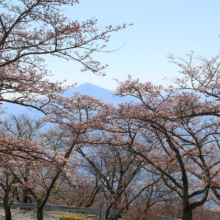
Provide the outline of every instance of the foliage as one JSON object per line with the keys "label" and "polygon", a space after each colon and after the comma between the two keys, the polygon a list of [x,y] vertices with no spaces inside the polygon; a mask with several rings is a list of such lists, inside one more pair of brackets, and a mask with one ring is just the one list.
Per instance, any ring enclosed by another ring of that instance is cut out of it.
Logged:
{"label": "foliage", "polygon": [[[63,10],[80,2],[76,0],[0,0],[0,101],[17,104],[34,108],[53,117],[57,117],[51,111],[55,110],[61,112],[60,108],[53,108],[57,103],[56,99],[51,100],[51,94],[64,92],[68,87],[63,84],[65,82],[50,82],[47,77],[51,75],[44,62],[45,55],[50,55],[67,60],[75,61],[81,64],[83,67],[82,71],[90,71],[99,75],[106,75],[102,71],[107,65],[103,65],[98,61],[92,58],[93,54],[101,51],[105,48],[111,33],[126,28],[126,24],[114,26],[110,25],[99,31],[97,27],[98,19],[89,19],[85,21],[71,21],[64,15]],[[19,122],[22,128],[19,128],[19,134],[10,129],[11,124],[3,123],[7,131],[0,134],[1,182],[1,190],[5,192],[4,198],[8,208],[5,211],[7,220],[11,220],[9,198],[17,197],[17,201],[22,188],[26,195],[24,201],[29,201],[32,196],[38,205],[37,220],[43,220],[43,208],[46,203],[53,188],[62,172],[66,175],[69,175],[71,155],[76,144],[81,141],[81,134],[86,131],[91,124],[86,122],[84,127],[81,123],[76,123],[75,130],[76,138],[61,152],[59,149],[51,148],[49,144],[46,146],[44,138],[40,139],[32,139],[31,134],[34,128],[38,129],[38,125],[32,126],[27,126],[27,120],[23,120],[23,125]],[[40,95],[47,96],[46,99],[35,99]],[[38,191],[43,191],[43,195],[39,196]],[[63,99],[60,99],[60,107]],[[0,114],[4,113],[0,109]]]}
{"label": "foliage", "polygon": [[[65,90],[62,83],[51,83],[46,79],[50,72],[46,69],[42,56],[51,55],[65,59],[80,62],[83,66],[83,71],[89,70],[96,74],[104,75],[102,71],[106,66],[92,59],[91,55],[103,49],[108,41],[109,33],[123,29],[127,26],[108,26],[102,31],[96,30],[97,20],[91,19],[83,22],[75,21],[70,21],[61,13],[64,6],[71,6],[79,2],[75,0],[24,0],[16,1],[0,0],[0,5],[3,10],[0,15],[0,101],[13,103],[32,107],[41,111],[46,115],[42,121],[54,123],[54,129],[46,132],[42,135],[35,134],[41,127],[41,123],[23,116],[19,118],[13,117],[12,123],[5,121],[0,132],[0,188],[7,220],[11,220],[10,205],[15,198],[19,201],[19,195],[23,193],[24,201],[34,200],[38,207],[37,220],[43,220],[43,209],[52,192],[70,206],[76,200],[80,201],[78,207],[83,204],[87,207],[91,206],[98,198],[107,200],[105,219],[108,219],[108,212],[112,209],[123,211],[131,209],[135,210],[135,199],[140,213],[146,213],[153,209],[156,203],[163,204],[165,208],[173,211],[173,207],[169,205],[171,200],[174,206],[174,199],[168,200],[173,197],[178,205],[178,211],[175,215],[182,216],[182,220],[193,220],[193,211],[195,218],[200,219],[196,209],[212,215],[203,208],[212,199],[216,204],[211,210],[219,213],[220,199],[220,104],[220,68],[219,55],[209,60],[202,57],[196,58],[201,64],[195,67],[193,54],[188,55],[188,62],[180,58],[180,63],[176,58],[170,57],[171,61],[182,68],[183,77],[172,80],[177,85],[166,88],[160,86],[156,86],[149,82],[143,83],[137,79],[133,80],[130,75],[125,82],[120,82],[115,96],[134,96],[138,102],[124,103],[117,107],[87,95],[74,94],[70,99],[57,94]],[[88,173],[83,178],[75,176],[78,168]],[[77,190],[79,199],[70,201],[69,196]],[[82,220],[82,217],[62,216],[59,220],[75,219]],[[45,99],[33,99],[38,95],[46,95]],[[110,219],[114,219],[118,216],[111,216]],[[73,190],[69,194],[66,189]]]}

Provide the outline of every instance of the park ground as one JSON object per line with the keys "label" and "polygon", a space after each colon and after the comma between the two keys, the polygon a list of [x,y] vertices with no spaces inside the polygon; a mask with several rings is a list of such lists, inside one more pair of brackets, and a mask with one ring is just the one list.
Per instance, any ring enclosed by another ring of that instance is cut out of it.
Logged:
{"label": "park ground", "polygon": [[[59,218],[59,216],[64,216],[62,215],[69,216],[78,216],[83,217],[87,219],[94,220],[98,220],[98,217],[93,214],[82,214],[66,212],[44,211],[44,220],[58,220]],[[16,209],[12,209],[11,211],[12,215],[12,219],[15,220],[36,220],[37,215],[36,211],[32,211]],[[0,209],[0,220],[4,220],[5,219],[4,210],[2,209]]]}

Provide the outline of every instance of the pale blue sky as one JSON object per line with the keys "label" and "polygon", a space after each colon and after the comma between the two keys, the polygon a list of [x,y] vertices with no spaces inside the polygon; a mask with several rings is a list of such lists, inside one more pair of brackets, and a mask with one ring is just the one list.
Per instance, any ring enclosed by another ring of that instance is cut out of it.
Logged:
{"label": "pale blue sky", "polygon": [[75,20],[85,20],[94,17],[99,20],[98,27],[103,28],[107,25],[119,25],[125,23],[131,23],[135,24],[119,32],[113,33],[107,48],[109,50],[117,49],[126,43],[122,49],[113,53],[99,53],[94,56],[96,59],[109,66],[106,70],[107,76],[103,77],[97,76],[88,71],[83,73],[79,70],[82,66],[73,62],[68,62],[58,59],[47,59],[48,66],[54,75],[52,80],[60,80],[67,79],[69,84],[77,82],[79,85],[85,82],[89,82],[111,90],[115,90],[117,85],[113,78],[118,78],[124,81],[129,73],[134,78],[139,78],[143,82],[150,81],[156,84],[161,84],[165,85],[169,82],[162,80],[165,77],[172,77],[178,75],[178,68],[168,62],[166,55],[172,53],[177,56],[183,57],[192,50],[198,55],[204,55],[207,57],[213,56],[220,52],[220,15],[219,11],[220,7],[220,0],[138,0],[134,1],[128,0],[80,0],[80,4],[76,5],[65,12],[69,18]]}

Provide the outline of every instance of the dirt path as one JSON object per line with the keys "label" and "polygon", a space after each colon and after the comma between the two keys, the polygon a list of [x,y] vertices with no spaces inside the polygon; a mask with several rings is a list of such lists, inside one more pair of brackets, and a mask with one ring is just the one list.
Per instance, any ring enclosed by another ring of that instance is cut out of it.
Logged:
{"label": "dirt path", "polygon": [[[96,220],[98,219],[98,217],[94,217],[94,215],[80,214],[71,213],[67,212],[59,212],[45,211],[44,214],[44,220],[56,220],[60,219],[58,217],[63,215],[72,216],[78,216],[83,217],[87,219]],[[12,215],[12,219],[15,220],[36,220],[36,211],[29,211],[16,209],[12,209],[14,210],[11,210]],[[0,209],[0,220],[4,220],[5,219],[4,210],[2,209]]]}

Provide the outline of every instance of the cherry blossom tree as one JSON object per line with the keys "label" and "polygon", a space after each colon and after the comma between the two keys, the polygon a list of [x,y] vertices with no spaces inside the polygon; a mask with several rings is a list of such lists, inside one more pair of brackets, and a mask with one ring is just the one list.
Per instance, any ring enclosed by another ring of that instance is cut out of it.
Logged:
{"label": "cherry blossom tree", "polygon": [[220,72],[220,55],[213,56],[209,59],[204,56],[199,56],[195,57],[194,53],[192,52],[189,54],[187,54],[187,59],[175,57],[173,55],[169,55],[170,62],[176,64],[180,69],[179,73],[182,75],[172,79],[176,86],[172,89],[189,90],[201,93],[208,97],[213,97],[219,100],[219,94]]}
{"label": "cherry blossom tree", "polygon": [[75,170],[71,170],[68,175],[69,176],[61,174],[60,178],[59,185],[57,184],[52,192],[48,201],[51,204],[58,204],[56,205],[64,204],[69,206],[82,207],[90,207],[94,205],[94,204],[97,200],[96,198],[98,194],[103,191],[103,187],[98,178],[95,178],[89,174],[84,173],[80,168],[82,168],[82,166],[77,166]]}
{"label": "cherry blossom tree", "polygon": [[[130,204],[130,208],[126,214],[126,215],[131,217],[131,218],[135,216],[137,220],[138,219],[151,219],[156,217],[154,214],[154,209],[157,207],[161,207],[167,199],[172,198],[172,190],[164,186],[162,179],[161,178],[159,182],[157,179],[157,176],[153,175],[152,174],[148,172],[144,172],[141,176],[139,183],[134,184],[129,191],[129,196],[134,198],[139,191],[141,191],[140,195]],[[158,214],[160,213],[156,211],[156,215],[173,217],[170,215]],[[143,191],[143,186],[147,186],[149,187],[145,187]]]}
{"label": "cherry blossom tree", "polygon": [[[11,220],[10,209],[11,202],[13,202],[14,198],[18,196],[17,193],[22,190],[24,191],[27,197],[27,191],[28,187],[35,187],[32,185],[27,185],[30,183],[30,179],[34,180],[35,176],[36,177],[32,171],[34,170],[37,165],[51,166],[56,167],[55,159],[50,155],[48,156],[45,151],[49,149],[49,146],[46,145],[44,140],[30,140],[16,137],[10,133],[6,133],[4,137],[7,136],[7,138],[3,144],[2,143],[3,137],[1,137],[1,146],[5,148],[7,152],[0,153],[1,164],[0,162],[1,180],[1,186],[4,192],[4,205],[6,217],[7,220]],[[27,167],[28,169],[28,176],[27,173]],[[20,184],[23,182],[25,184]],[[21,189],[18,191],[17,189]]]}
{"label": "cherry blossom tree", "polygon": [[16,178],[15,178],[11,175],[10,174],[10,169],[14,169],[14,158],[13,158],[8,155],[6,156],[8,156],[6,160],[2,161],[0,168],[0,179],[1,195],[1,199],[2,199],[4,204],[5,218],[7,220],[12,220],[10,207],[14,199],[14,195],[16,191]]}
{"label": "cherry blossom tree", "polygon": [[[53,130],[53,136],[62,137],[62,145],[58,147],[57,145],[49,149],[52,150],[48,152],[50,157],[54,158],[54,162],[51,168],[46,171],[44,167],[44,163],[39,163],[35,161],[37,165],[36,172],[39,172],[38,178],[35,183],[39,184],[44,185],[44,189],[43,194],[39,196],[39,194],[32,189],[33,184],[25,185],[28,189],[30,193],[35,199],[37,203],[38,207],[37,218],[39,220],[43,220],[43,208],[47,201],[51,192],[55,185],[59,180],[60,173],[64,173],[68,176],[70,172],[74,166],[78,165],[75,157],[73,153],[76,148],[86,139],[86,135],[94,129],[99,123],[94,119],[97,113],[104,105],[104,103],[96,99],[89,96],[82,95],[76,94],[69,98],[65,98],[60,95],[55,95],[55,94],[50,97],[52,101],[47,104],[42,111],[45,111],[47,115],[44,119],[45,121],[57,124],[59,125],[59,129]],[[20,184],[25,184],[19,177]],[[47,165],[50,167],[50,163],[48,161]],[[53,143],[50,140],[49,143]],[[47,180],[45,184],[45,179]]]}
{"label": "cherry blossom tree", "polygon": [[[93,53],[101,50],[106,46],[105,44],[109,41],[110,33],[118,31],[126,27],[126,25],[113,27],[112,25],[105,27],[103,31],[97,31],[97,19],[90,19],[84,22],[76,21],[71,21],[62,14],[63,7],[72,6],[79,2],[76,0],[59,0],[55,1],[47,0],[37,0],[31,1],[27,0],[17,1],[4,0],[0,2],[2,10],[0,14],[0,101],[14,103],[35,108],[41,112],[43,108],[47,113],[49,108],[44,107],[50,102],[50,98],[44,102],[35,99],[36,96],[43,95],[50,95],[56,92],[62,92],[69,87],[64,87],[62,82],[51,83],[47,78],[50,74],[45,65],[43,56],[50,55],[64,59],[75,61],[81,63],[83,67],[82,71],[89,70],[96,74],[105,75],[101,71],[108,65],[103,65],[91,57]],[[37,159],[43,164],[49,163],[54,163],[55,154],[49,157],[48,152],[45,151],[46,147],[42,140],[35,140],[33,141],[29,138],[18,137],[12,134],[8,135],[2,134],[0,137],[1,147],[0,152],[2,160],[6,159],[6,154],[17,159],[19,158],[26,162],[34,159],[37,165]],[[44,201],[39,205],[39,219],[43,218],[42,215],[42,208],[46,201],[48,196],[46,196]],[[59,168],[54,178],[53,183],[47,192],[49,193],[61,171]],[[18,178],[18,174],[14,172],[13,176],[20,180],[20,184],[27,185],[21,178]],[[70,146],[70,150],[65,153],[65,159],[69,158],[72,150]],[[29,191],[33,193],[33,188],[29,187]],[[66,165],[66,161],[62,166]]]}
{"label": "cherry blossom tree", "polygon": [[[38,142],[38,146],[41,142],[43,150],[43,154],[45,154],[44,159],[42,156],[33,160],[33,157],[31,155],[31,160],[28,160],[25,156],[25,159],[18,155],[13,159],[19,162],[14,168],[9,170],[10,174],[15,178],[17,183],[19,184],[19,188],[24,189],[26,196],[32,196],[32,200],[36,202],[38,206],[37,213],[37,219],[43,219],[43,208],[47,201],[51,191],[58,180],[59,175],[66,172],[70,169],[70,165],[65,158],[65,152],[60,152],[55,149],[51,146],[47,144],[45,139],[41,139],[34,142]],[[74,157],[70,159],[74,162]],[[28,168],[28,173],[26,172]],[[30,142],[33,143],[33,141]]]}
{"label": "cherry blossom tree", "polygon": [[102,70],[108,65],[103,65],[99,62],[92,59],[92,54],[101,50],[106,46],[105,44],[109,41],[110,33],[118,31],[126,27],[126,24],[115,26],[110,25],[105,27],[101,32],[97,28],[97,19],[89,19],[85,21],[70,21],[63,13],[64,7],[68,7],[73,6],[80,2],[77,0],[24,0],[18,1],[4,0],[0,2],[2,10],[0,16],[0,86],[0,101],[5,101],[19,104],[29,106],[28,101],[38,95],[47,95],[56,92],[62,92],[64,88],[60,82],[54,83],[49,82],[46,77],[50,74],[44,63],[43,56],[50,55],[64,59],[74,61],[81,63],[83,67],[82,71],[89,70],[96,74],[103,75]]}
{"label": "cherry blossom tree", "polygon": [[[9,152],[4,152],[1,155],[1,159],[2,163],[1,168],[3,175],[7,174],[5,179],[2,180],[2,188],[4,191],[4,199],[6,218],[7,220],[11,220],[10,209],[10,205],[13,200],[9,201],[9,195],[12,195],[15,190],[23,191],[23,202],[28,202],[31,196],[40,206],[41,202],[47,199],[43,193],[43,195],[38,192],[39,188],[49,191],[50,187],[47,182],[51,179],[53,180],[55,174],[62,169],[58,166],[64,161],[60,158],[63,158],[64,153],[60,152],[55,153],[53,148],[47,143],[45,138],[40,138],[39,134],[37,135],[44,122],[37,120],[31,119],[27,116],[23,115],[19,116],[15,116],[11,115],[11,119],[7,118],[5,122],[1,125],[1,142],[4,136],[5,141],[0,143]],[[66,167],[61,171],[68,170],[67,165]]]}
{"label": "cherry blossom tree", "polygon": [[[172,88],[175,90],[190,90],[203,95],[209,98],[209,100],[216,100],[215,107],[215,113],[209,111],[205,112],[204,111],[204,115],[212,115],[217,116],[215,120],[219,121],[219,99],[220,71],[220,67],[219,54],[210,58],[209,59],[203,56],[199,56],[195,57],[193,51],[187,55],[187,59],[179,58],[173,56],[169,56],[171,64],[172,62],[179,67],[181,76],[172,79],[176,86]],[[220,194],[219,192],[220,188],[218,183],[219,181],[219,176],[215,170],[216,173],[215,178],[213,178],[211,187],[212,191],[215,196],[215,198],[212,197],[213,200],[217,199],[218,201],[220,198]],[[219,136],[219,132],[216,128],[214,137],[217,142]],[[206,108],[211,103],[204,103]],[[213,209],[218,210],[218,206]],[[218,168],[214,169],[217,170]]]}
{"label": "cherry blossom tree", "polygon": [[[7,133],[12,133],[15,137],[20,138],[32,140],[36,140],[39,139],[39,134],[40,130],[44,125],[43,121],[39,119],[29,118],[31,117],[23,114],[18,116],[14,115],[10,115],[6,117],[5,118],[2,125],[0,125],[0,129],[1,129],[0,133],[3,135],[7,135]],[[22,196],[23,198],[21,199],[23,203],[28,203],[28,200],[30,203],[30,199],[29,192],[27,189],[23,188],[22,191],[23,191]],[[29,177],[29,170],[30,160],[28,165],[28,163],[27,163],[24,171],[23,172],[23,177],[24,181],[27,181]]]}
{"label": "cherry blossom tree", "polygon": [[135,181],[142,167],[142,161],[136,161],[136,156],[124,151],[118,146],[97,146],[93,145],[93,149],[88,150],[87,147],[89,146],[83,146],[77,150],[86,160],[88,164],[86,165],[88,170],[95,176],[97,176],[102,184],[106,195],[110,197],[110,201],[106,211],[105,218],[108,219],[109,212],[112,207],[115,210],[124,210],[128,202],[123,199],[125,191],[129,185]]}
{"label": "cherry blossom tree", "polygon": [[[142,128],[141,140],[135,145],[128,148],[129,151],[140,156],[146,160],[146,162],[152,166],[152,172],[162,177],[165,185],[176,192],[182,200],[183,208],[182,220],[192,219],[192,210],[202,205],[206,202],[213,178],[218,175],[219,159],[218,139],[219,129],[219,120],[213,115],[218,114],[219,107],[214,99],[210,101],[206,100],[202,101],[199,96],[194,93],[181,92],[176,93],[172,90],[167,90],[161,91],[164,87],[154,85],[150,83],[141,83],[137,80],[133,80],[130,78],[125,82],[120,83],[117,93],[119,96],[130,95],[139,99],[139,102],[122,104],[118,110],[119,117],[131,118],[136,121],[136,126]],[[196,196],[201,194],[204,196],[200,199],[196,199]],[[133,138],[137,135],[134,131]]]}
{"label": "cherry blossom tree", "polygon": [[[105,215],[105,219],[108,219],[109,212],[111,208],[119,211],[118,216],[111,216],[110,219],[117,218],[123,210],[128,209],[129,205],[141,194],[149,188],[154,186],[157,183],[162,180],[160,176],[157,176],[155,180],[142,181],[141,187],[135,187],[141,179],[140,174],[144,172],[143,168],[147,168],[148,164],[142,157],[127,150],[129,147],[138,144],[132,137],[139,132],[140,128],[136,126],[134,120],[120,117],[117,109],[110,105],[106,105],[99,113],[96,120],[99,124],[87,138],[76,151],[81,154],[85,161],[88,161],[84,166],[94,175],[99,177],[102,183],[106,194],[110,199]],[[130,197],[128,195],[128,188],[136,188],[135,195]],[[82,164],[86,162],[82,162]]]}

